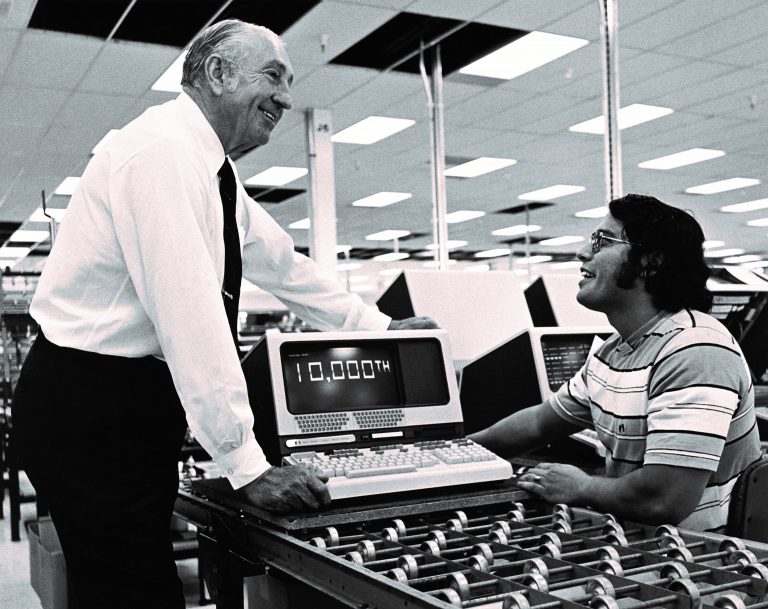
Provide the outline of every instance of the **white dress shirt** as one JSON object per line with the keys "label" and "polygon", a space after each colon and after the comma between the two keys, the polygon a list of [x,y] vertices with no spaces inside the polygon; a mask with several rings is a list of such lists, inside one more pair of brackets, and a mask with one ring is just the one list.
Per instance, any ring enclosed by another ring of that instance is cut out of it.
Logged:
{"label": "white dress shirt", "polygon": [[[183,92],[176,100],[150,108],[115,135],[90,161],[70,202],[29,310],[48,339],[57,345],[104,354],[131,357],[158,356],[167,362],[193,434],[220,466],[236,489],[251,481],[270,468],[252,432],[254,422],[246,388],[222,302],[221,288],[224,269],[223,216],[217,173],[225,159],[222,144],[194,101]],[[279,298],[301,318],[319,329],[386,330],[391,319],[342,289],[338,283],[322,278],[314,261],[295,252],[292,238],[245,192],[238,179],[237,218],[242,249],[244,277]]]}

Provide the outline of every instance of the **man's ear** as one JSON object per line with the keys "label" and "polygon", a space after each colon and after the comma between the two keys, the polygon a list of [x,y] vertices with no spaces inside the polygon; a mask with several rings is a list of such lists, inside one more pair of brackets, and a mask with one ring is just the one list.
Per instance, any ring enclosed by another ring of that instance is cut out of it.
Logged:
{"label": "man's ear", "polygon": [[643,255],[641,259],[641,277],[646,278],[652,277],[658,273],[658,269],[662,265],[664,258],[663,254],[659,251],[648,253]]}
{"label": "man's ear", "polygon": [[203,66],[203,79],[215,96],[221,96],[227,87],[227,82],[230,78],[224,59],[219,55],[213,54],[205,59]]}

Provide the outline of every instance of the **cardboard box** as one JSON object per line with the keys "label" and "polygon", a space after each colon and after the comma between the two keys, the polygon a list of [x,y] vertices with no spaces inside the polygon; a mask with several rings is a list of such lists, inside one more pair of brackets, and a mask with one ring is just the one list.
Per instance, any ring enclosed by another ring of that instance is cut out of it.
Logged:
{"label": "cardboard box", "polygon": [[68,609],[66,565],[60,543],[53,524],[50,518],[42,518],[37,522],[30,523],[28,531],[30,566],[30,583],[40,599],[42,609]]}

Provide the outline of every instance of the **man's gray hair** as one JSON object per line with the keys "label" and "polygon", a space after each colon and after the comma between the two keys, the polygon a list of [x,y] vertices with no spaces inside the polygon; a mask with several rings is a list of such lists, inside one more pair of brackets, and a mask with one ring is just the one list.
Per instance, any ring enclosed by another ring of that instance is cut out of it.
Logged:
{"label": "man's gray hair", "polygon": [[260,26],[234,19],[228,19],[213,24],[201,32],[193,41],[185,57],[181,82],[182,86],[194,86],[200,74],[201,69],[206,59],[212,54],[217,53],[226,61],[232,73],[238,74],[244,60],[250,51],[247,44],[254,34],[260,34],[282,45],[282,40],[273,32],[266,27]]}

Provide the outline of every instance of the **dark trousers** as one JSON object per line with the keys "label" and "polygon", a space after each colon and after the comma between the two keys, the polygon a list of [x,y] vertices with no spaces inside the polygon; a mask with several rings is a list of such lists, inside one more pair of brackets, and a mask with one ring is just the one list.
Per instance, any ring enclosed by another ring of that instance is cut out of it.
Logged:
{"label": "dark trousers", "polygon": [[67,566],[70,597],[78,609],[133,608],[182,609],[185,605],[182,587],[173,563],[170,521],[178,485],[178,459],[186,427],[185,416],[165,363],[153,357],[129,358],[102,355],[58,346],[47,340],[40,332],[22,368],[12,405],[13,431],[20,458],[41,503],[47,506],[60,538]]}

